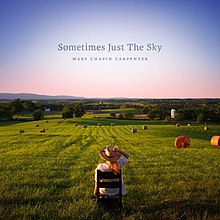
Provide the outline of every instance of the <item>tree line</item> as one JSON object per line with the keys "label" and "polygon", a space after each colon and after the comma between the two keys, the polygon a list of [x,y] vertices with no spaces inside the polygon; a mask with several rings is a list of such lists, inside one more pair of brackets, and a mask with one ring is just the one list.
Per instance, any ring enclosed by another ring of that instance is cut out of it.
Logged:
{"label": "tree line", "polygon": [[0,104],[0,120],[16,120],[16,115],[21,114],[32,114],[33,118],[33,120],[39,120],[43,119],[44,115],[43,113],[45,109],[46,108],[50,108],[51,111],[62,111],[62,117],[65,118],[82,117],[85,113],[84,107],[82,103],[76,103],[72,104],[60,103],[59,104],[55,103],[45,103],[47,104],[37,103],[30,100],[24,100],[16,99],[12,101]]}
{"label": "tree line", "polygon": [[9,102],[0,103],[0,120],[15,120],[16,115],[21,114],[32,114],[34,120],[39,120],[43,118],[45,108],[50,108],[51,111],[55,111],[62,112],[62,118],[82,117],[86,111],[91,111],[95,113],[100,113],[104,110],[111,109],[110,118],[116,118],[116,115],[113,111],[117,112],[117,110],[126,109],[134,109],[131,111],[124,110],[124,112],[120,111],[120,114],[117,114],[117,117],[121,119],[133,119],[135,114],[147,114],[147,119],[156,120],[154,119],[171,121],[171,117],[170,113],[171,109],[175,109],[176,112],[174,120],[177,121],[219,122],[220,122],[220,99],[155,99],[113,100],[106,100],[101,102],[100,100],[86,100],[81,102],[77,101],[62,101],[58,102],[54,101],[40,101],[36,102],[29,100],[24,100],[16,99]]}
{"label": "tree line", "polygon": [[[184,106],[175,108],[176,112],[174,119],[176,121],[196,121],[201,123],[204,122],[220,122],[220,107],[219,105],[217,106],[206,106],[190,107]],[[149,119],[159,119],[169,121],[171,120],[171,117],[170,112],[172,108],[166,109],[169,107],[167,106],[155,106],[157,107],[150,108],[146,111],[144,108],[144,112],[147,113]]]}

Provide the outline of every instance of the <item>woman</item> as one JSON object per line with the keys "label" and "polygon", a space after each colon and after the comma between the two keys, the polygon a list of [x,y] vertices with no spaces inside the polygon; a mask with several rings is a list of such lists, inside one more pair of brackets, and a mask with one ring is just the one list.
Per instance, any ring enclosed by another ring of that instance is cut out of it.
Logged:
{"label": "woman", "polygon": [[[101,158],[102,158],[107,161],[98,165],[95,171],[95,183],[94,194],[97,198],[98,193],[97,184],[97,170],[100,170],[104,172],[112,171],[116,173],[118,173],[122,168],[127,161],[128,161],[129,155],[128,153],[112,146],[108,146],[107,148],[101,150],[100,153]],[[114,196],[118,194],[118,189],[107,189],[103,188],[99,190],[101,195],[110,196]],[[123,179],[122,177],[122,195],[124,195],[127,193],[126,192]]]}

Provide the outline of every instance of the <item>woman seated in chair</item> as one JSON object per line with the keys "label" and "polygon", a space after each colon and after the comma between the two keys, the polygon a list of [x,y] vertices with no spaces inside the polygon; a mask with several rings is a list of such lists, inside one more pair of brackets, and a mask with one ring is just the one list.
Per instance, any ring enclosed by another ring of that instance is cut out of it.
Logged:
{"label": "woman seated in chair", "polygon": [[[107,148],[101,150],[99,154],[100,154],[101,158],[102,158],[107,161],[98,165],[95,171],[95,181],[94,196],[98,197],[97,196],[98,194],[97,183],[97,170],[102,170],[100,171],[106,172],[113,171],[114,173],[118,173],[127,162],[129,157],[129,154],[126,152],[112,146],[108,146]],[[103,196],[114,196],[118,194],[118,190],[116,189],[109,189],[101,188],[100,191],[100,195]],[[126,192],[123,179],[122,177],[122,195],[124,195],[127,193]]]}

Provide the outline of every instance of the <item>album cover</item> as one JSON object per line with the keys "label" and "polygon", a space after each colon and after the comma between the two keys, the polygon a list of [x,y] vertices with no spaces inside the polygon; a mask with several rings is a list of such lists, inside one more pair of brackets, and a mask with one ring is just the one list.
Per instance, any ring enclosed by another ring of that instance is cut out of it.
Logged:
{"label": "album cover", "polygon": [[49,1],[1,0],[1,60],[1,80],[0,93],[30,93],[50,95],[65,95],[91,98],[96,96],[105,98],[116,97],[161,98],[219,98],[219,1],[178,1],[170,0],[144,1],[140,0],[136,1],[129,0],[119,1],[103,1],[99,0],[89,1],[84,0],[80,1]]}

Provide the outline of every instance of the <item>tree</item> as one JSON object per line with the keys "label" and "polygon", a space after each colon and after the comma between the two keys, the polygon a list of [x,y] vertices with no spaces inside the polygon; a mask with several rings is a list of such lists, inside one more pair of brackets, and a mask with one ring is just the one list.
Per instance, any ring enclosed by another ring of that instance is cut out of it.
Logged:
{"label": "tree", "polygon": [[147,114],[148,118],[150,118],[152,120],[156,118],[157,110],[156,112],[153,108],[153,110],[149,111],[148,116]]}
{"label": "tree", "polygon": [[134,113],[130,112],[126,112],[128,113],[125,113],[124,117],[127,119],[133,119],[134,117]]}
{"label": "tree", "polygon": [[29,100],[26,100],[22,102],[23,107],[24,111],[29,112],[33,112],[36,108],[36,104]]}
{"label": "tree", "polygon": [[174,117],[174,121],[179,122],[179,121],[183,121],[184,117],[182,113],[176,113]]}
{"label": "tree", "polygon": [[82,103],[78,103],[74,105],[74,113],[76,118],[82,117],[85,113],[85,111]]}
{"label": "tree", "polygon": [[65,105],[63,109],[62,116],[62,118],[66,119],[67,118],[73,118],[73,110],[71,106],[69,105]]}
{"label": "tree", "polygon": [[0,107],[0,120],[12,120],[13,119],[12,115],[13,114],[9,111],[10,110],[5,107]]}
{"label": "tree", "polygon": [[62,118],[66,119],[69,118],[73,118],[73,113],[70,109],[69,111],[66,111],[62,112]]}
{"label": "tree", "polygon": [[203,113],[199,113],[197,117],[197,122],[201,123],[205,121],[205,118]]}
{"label": "tree", "polygon": [[143,114],[147,114],[148,113],[148,109],[149,108],[145,107],[143,109]]}
{"label": "tree", "polygon": [[152,120],[156,118],[158,119],[161,118],[161,110],[158,106],[153,108],[148,112],[148,118],[150,118]]}
{"label": "tree", "polygon": [[33,119],[35,120],[39,120],[43,119],[43,114],[42,110],[38,109],[39,110],[35,110],[33,114]]}
{"label": "tree", "polygon": [[171,121],[171,117],[169,115],[165,117],[165,120],[169,122]]}
{"label": "tree", "polygon": [[19,113],[23,110],[23,106],[21,100],[20,99],[16,99],[14,100],[9,104],[12,110],[13,115],[14,114]]}
{"label": "tree", "polygon": [[178,113],[182,114],[183,118],[183,120],[196,120],[197,112],[197,110],[195,108],[183,107],[178,109]]}
{"label": "tree", "polygon": [[216,109],[215,121],[218,122],[220,122],[220,107],[219,105]]}

